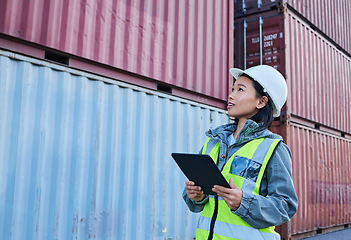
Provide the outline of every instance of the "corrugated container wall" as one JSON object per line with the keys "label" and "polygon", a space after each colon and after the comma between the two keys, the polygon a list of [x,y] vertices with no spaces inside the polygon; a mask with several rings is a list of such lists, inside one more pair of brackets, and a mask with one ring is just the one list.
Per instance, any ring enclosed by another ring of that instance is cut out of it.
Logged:
{"label": "corrugated container wall", "polygon": [[189,212],[182,198],[185,178],[170,156],[171,152],[197,152],[205,139],[204,131],[212,127],[229,122],[225,111],[120,82],[4,51],[0,51],[0,202],[0,239],[168,239],[193,239],[195,235],[197,215]]}
{"label": "corrugated container wall", "polygon": [[[331,39],[345,51],[349,54],[351,54],[351,10],[351,1],[347,0],[336,0],[332,1],[328,0],[264,0],[260,1],[254,0],[235,0],[235,16],[242,16],[270,10],[273,8],[279,8],[285,5],[287,6],[309,21],[312,28],[317,29]],[[261,6],[257,6],[259,2]]]}
{"label": "corrugated container wall", "polygon": [[[262,63],[276,67],[286,77],[289,89],[288,98],[284,113],[297,122],[301,119],[345,133],[351,133],[351,59],[311,28],[301,19],[286,8],[284,12],[274,10],[264,13],[235,19],[235,34],[236,38],[235,49],[235,66],[241,68],[248,68]],[[260,27],[263,31],[260,38]]]}
{"label": "corrugated container wall", "polygon": [[351,180],[349,171],[351,164],[351,71],[351,58],[316,30],[310,27],[310,24],[289,8],[281,8],[235,18],[235,67],[246,68],[261,64],[266,64],[276,67],[286,78],[289,90],[287,103],[283,109],[283,114],[279,120],[274,123],[272,130],[282,135],[285,141],[291,149],[294,181],[299,199],[298,212],[290,222],[277,228],[284,239],[296,239],[333,229],[340,229],[351,224],[351,186]]}
{"label": "corrugated container wall", "polygon": [[343,49],[351,55],[351,14],[351,0],[338,0],[334,1],[326,0],[286,0],[289,5],[300,13],[312,23],[315,27],[319,29],[339,45]]}
{"label": "corrugated container wall", "polygon": [[179,87],[217,99],[223,102],[227,101],[229,76],[228,69],[233,66],[233,2],[226,0],[215,1],[209,0],[198,1],[178,0],[157,0],[147,1],[103,0],[99,1],[89,0],[76,1],[72,0],[57,1],[53,0],[38,0],[34,1],[16,0],[0,0],[0,33],[22,39],[77,56],[150,78],[155,81]]}
{"label": "corrugated container wall", "polygon": [[[343,138],[314,129],[296,124],[282,126],[273,126],[272,131],[281,133],[285,141],[290,148],[292,153],[293,175],[296,191],[299,197],[299,204],[298,211],[289,224],[289,234],[293,236],[303,235],[307,236],[316,234],[316,230],[325,229],[351,223],[351,176],[349,173],[351,166],[351,140]],[[282,236],[287,239],[288,233],[283,231]]]}
{"label": "corrugated container wall", "polygon": [[351,58],[344,54],[324,38],[312,29],[291,12],[288,12],[285,16],[285,21],[286,69],[286,75],[288,80],[289,90],[289,96],[287,104],[289,114],[300,117],[345,133],[351,134]]}

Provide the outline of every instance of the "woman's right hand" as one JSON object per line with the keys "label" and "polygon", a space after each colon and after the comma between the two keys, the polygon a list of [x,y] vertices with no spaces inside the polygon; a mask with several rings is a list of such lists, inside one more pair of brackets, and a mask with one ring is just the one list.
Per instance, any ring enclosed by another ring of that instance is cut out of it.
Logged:
{"label": "woman's right hand", "polygon": [[192,181],[187,180],[185,183],[186,184],[185,188],[187,196],[192,200],[197,202],[203,200],[205,196],[204,192],[201,189],[201,187],[194,185],[196,184]]}

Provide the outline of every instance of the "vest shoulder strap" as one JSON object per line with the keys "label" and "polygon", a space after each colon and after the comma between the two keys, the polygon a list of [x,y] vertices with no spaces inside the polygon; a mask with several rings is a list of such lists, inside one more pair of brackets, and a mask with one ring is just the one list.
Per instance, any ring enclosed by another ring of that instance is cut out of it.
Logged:
{"label": "vest shoulder strap", "polygon": [[[220,149],[219,146],[219,142],[216,143],[216,144],[211,150],[208,154],[213,160],[216,164],[217,164],[219,149]],[[205,142],[202,150],[202,154],[207,154],[207,152],[208,144],[211,138],[209,137]]]}
{"label": "vest shoulder strap", "polygon": [[258,194],[259,192],[261,181],[263,177],[266,167],[273,154],[280,142],[282,142],[282,140],[280,139],[273,139],[275,140],[269,139],[270,140],[269,142],[271,143],[269,148],[266,154],[265,154],[263,162],[257,178],[255,187],[253,193],[257,193]]}

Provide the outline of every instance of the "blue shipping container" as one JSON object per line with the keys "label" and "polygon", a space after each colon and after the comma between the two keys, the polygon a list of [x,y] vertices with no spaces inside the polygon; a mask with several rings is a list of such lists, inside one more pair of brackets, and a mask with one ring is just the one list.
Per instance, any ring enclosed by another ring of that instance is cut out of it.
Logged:
{"label": "blue shipping container", "polygon": [[194,239],[198,215],[190,213],[182,199],[182,194],[185,178],[170,156],[170,152],[197,152],[206,138],[203,132],[211,127],[230,122],[225,111],[169,95],[145,89],[51,63],[0,50],[0,239]]}

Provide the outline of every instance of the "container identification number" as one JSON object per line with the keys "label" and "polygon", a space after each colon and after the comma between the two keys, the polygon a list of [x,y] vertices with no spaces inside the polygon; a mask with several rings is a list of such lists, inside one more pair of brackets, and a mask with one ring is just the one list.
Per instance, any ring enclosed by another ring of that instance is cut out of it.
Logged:
{"label": "container identification number", "polygon": [[264,47],[268,47],[273,46],[273,41],[265,41],[264,43]]}
{"label": "container identification number", "polygon": [[[264,36],[263,35],[264,47],[268,47],[273,45],[273,40],[277,39],[278,35],[277,33],[273,33],[275,34],[271,34]],[[253,37],[255,38],[251,38],[252,43],[259,43],[260,40],[259,37]]]}
{"label": "container identification number", "polygon": [[264,36],[264,41],[267,41],[277,39],[277,35],[278,35],[276,32],[275,34],[271,34]]}
{"label": "container identification number", "polygon": [[273,46],[273,40],[277,39],[278,34],[276,32],[275,34],[271,34],[264,36],[264,47],[269,47]]}

